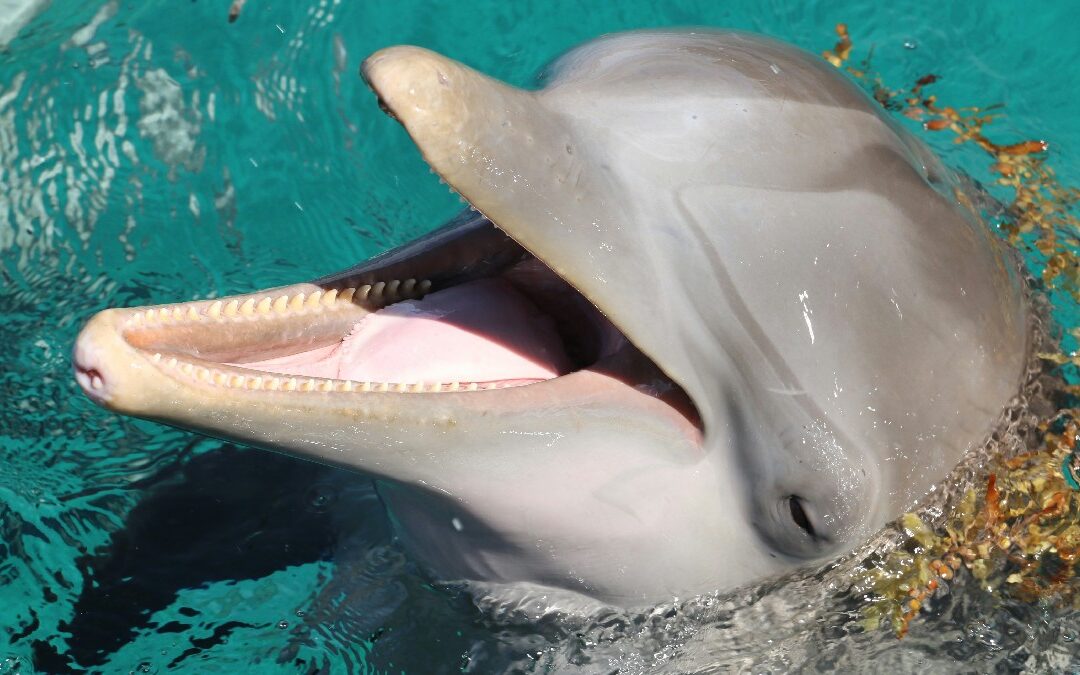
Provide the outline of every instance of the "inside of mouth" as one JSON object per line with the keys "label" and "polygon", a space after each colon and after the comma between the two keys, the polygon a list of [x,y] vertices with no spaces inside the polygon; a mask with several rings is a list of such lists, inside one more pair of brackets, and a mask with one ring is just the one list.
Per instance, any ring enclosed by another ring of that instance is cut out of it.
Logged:
{"label": "inside of mouth", "polygon": [[434,287],[427,295],[390,304],[358,318],[336,341],[283,355],[261,358],[255,352],[229,365],[281,375],[413,385],[447,383],[507,387],[543,382],[585,367],[618,349],[622,336],[583,296],[532,256],[524,253],[521,259],[492,275]]}

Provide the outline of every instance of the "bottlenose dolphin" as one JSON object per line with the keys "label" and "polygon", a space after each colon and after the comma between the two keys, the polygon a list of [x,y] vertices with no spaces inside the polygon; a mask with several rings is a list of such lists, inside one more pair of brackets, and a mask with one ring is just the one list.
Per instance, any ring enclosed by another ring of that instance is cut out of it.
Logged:
{"label": "bottlenose dolphin", "polygon": [[972,449],[984,443],[1020,386],[1029,347],[1029,310],[1016,262],[977,214],[958,179],[849,80],[819,58],[768,38],[733,31],[649,31],[607,36],[570,51],[545,71],[539,91],[519,90],[420,47],[392,47],[368,57],[361,70],[385,110],[402,123],[433,169],[472,207],[436,232],[343,272],[315,281],[217,300],[103,311],[88,321],[73,351],[77,379],[90,398],[111,410],[359,471],[375,478],[400,539],[437,579],[541,585],[628,607],[737,587],[849,551],[925,495]]}

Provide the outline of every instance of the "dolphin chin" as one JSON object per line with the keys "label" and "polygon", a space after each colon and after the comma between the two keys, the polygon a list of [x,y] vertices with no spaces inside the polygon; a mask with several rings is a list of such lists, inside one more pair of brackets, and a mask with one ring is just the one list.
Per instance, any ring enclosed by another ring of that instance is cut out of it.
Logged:
{"label": "dolphin chin", "polygon": [[974,211],[960,181],[841,74],[809,54],[769,39],[736,32],[647,31],[605,37],[571,51],[551,66],[540,91],[517,90],[425,49],[398,46],[374,54],[362,67],[383,108],[402,123],[434,170],[468,201],[472,208],[432,234],[323,280],[222,299],[100,312],[84,328],[74,348],[75,375],[88,396],[108,409],[363,472],[375,478],[403,543],[440,579],[555,587],[628,607],[740,586],[849,551],[925,495],[970,450],[983,444],[1020,386],[1028,351],[1029,312],[1016,262]]}

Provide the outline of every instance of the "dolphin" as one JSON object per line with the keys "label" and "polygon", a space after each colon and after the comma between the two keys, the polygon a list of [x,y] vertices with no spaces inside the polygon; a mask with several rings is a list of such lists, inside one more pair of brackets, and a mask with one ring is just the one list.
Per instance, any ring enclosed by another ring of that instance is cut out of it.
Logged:
{"label": "dolphin", "polygon": [[107,409],[360,472],[374,479],[402,544],[439,581],[544,588],[627,608],[741,587],[849,552],[934,489],[968,452],[984,445],[1022,382],[1030,348],[1031,312],[1018,262],[981,218],[963,182],[846,77],[814,55],[766,37],[739,32],[655,30],[606,36],[569,51],[545,70],[538,90],[517,89],[423,48],[403,46],[379,50],[361,69],[384,110],[401,122],[430,166],[471,208],[425,237],[320,280],[220,299],[101,311],[86,324],[74,347],[75,376],[87,396]]}

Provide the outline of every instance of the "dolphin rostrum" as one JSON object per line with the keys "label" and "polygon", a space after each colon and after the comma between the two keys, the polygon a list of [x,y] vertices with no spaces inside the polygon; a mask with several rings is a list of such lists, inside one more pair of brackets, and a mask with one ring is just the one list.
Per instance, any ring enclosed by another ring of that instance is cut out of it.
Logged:
{"label": "dolphin rostrum", "polygon": [[648,31],[607,36],[570,51],[549,68],[538,91],[515,89],[423,48],[393,47],[368,57],[362,70],[385,110],[402,123],[432,168],[473,207],[427,237],[320,280],[223,299],[99,312],[83,329],[73,352],[77,379],[91,399],[109,409],[362,472],[375,478],[402,542],[438,579],[542,585],[629,607],[743,585],[853,549],[943,480],[966,452],[983,444],[1021,383],[1029,342],[1029,310],[1017,264],[974,210],[958,179],[844,76],[811,54],[766,38],[735,32]]}

